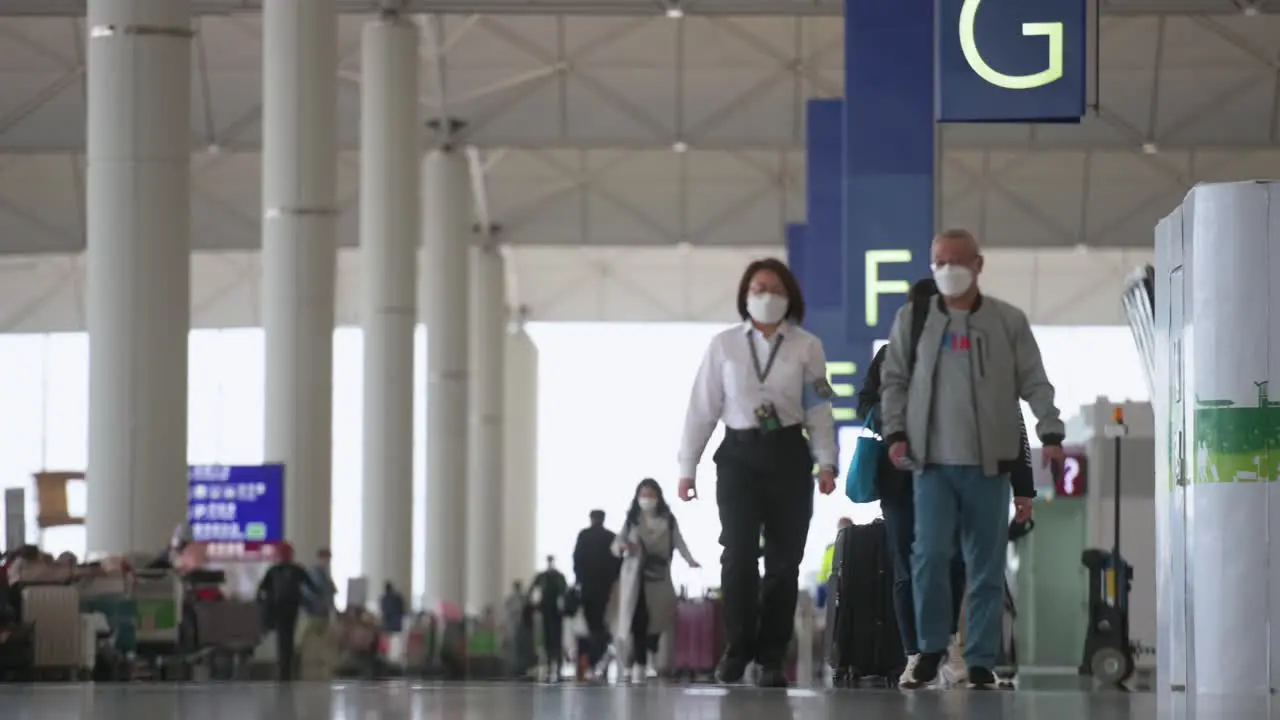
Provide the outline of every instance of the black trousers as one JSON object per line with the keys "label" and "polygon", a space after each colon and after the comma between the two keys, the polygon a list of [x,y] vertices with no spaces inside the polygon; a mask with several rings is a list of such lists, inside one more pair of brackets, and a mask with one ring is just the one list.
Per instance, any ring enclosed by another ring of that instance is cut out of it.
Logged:
{"label": "black trousers", "polygon": [[637,598],[637,603],[633,614],[631,628],[632,664],[641,666],[647,665],[650,654],[656,654],[658,649],[659,636],[651,633],[649,629],[650,618],[643,588],[641,588]]}
{"label": "black trousers", "polygon": [[[763,434],[730,430],[714,456],[717,468],[717,501],[722,529],[722,587],[728,656],[745,662],[756,661],[765,666],[781,667],[793,633],[799,574],[813,510],[815,486],[812,475],[813,461],[807,441],[798,425]],[[763,531],[764,578],[759,577],[760,542]]]}
{"label": "black trousers", "polygon": [[553,676],[558,678],[563,662],[564,654],[563,617],[558,609],[542,609],[544,634],[543,641],[543,647],[546,657],[547,665]]}
{"label": "black trousers", "polygon": [[589,634],[587,646],[590,663],[594,665],[602,660],[609,641],[609,633],[605,620],[611,587],[602,589],[584,585],[582,592],[582,610]]}
{"label": "black trousers", "polygon": [[276,634],[278,677],[278,681],[290,681],[296,678],[295,657],[296,652],[294,643],[298,613],[283,613],[275,618],[274,629]]}

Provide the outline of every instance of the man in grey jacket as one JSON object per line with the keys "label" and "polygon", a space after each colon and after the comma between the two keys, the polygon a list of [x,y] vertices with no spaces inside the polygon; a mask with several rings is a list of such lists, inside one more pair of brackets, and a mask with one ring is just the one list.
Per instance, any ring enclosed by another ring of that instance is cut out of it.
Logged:
{"label": "man in grey jacket", "polygon": [[[912,559],[915,606],[921,656],[905,688],[921,687],[933,681],[946,657],[951,629],[950,568],[958,529],[968,575],[965,658],[971,687],[991,686],[1001,643],[1004,577],[1009,505],[1009,472],[1019,460],[1021,447],[1020,399],[1027,401],[1035,414],[1045,462],[1061,462],[1064,428],[1029,320],[1021,310],[979,291],[978,278],[984,264],[976,238],[965,230],[947,230],[933,240],[932,261],[939,294],[916,330],[910,303],[897,314],[882,369],[882,424],[892,463],[915,472],[916,533]],[[1019,521],[1031,516],[1031,497],[1018,497],[1014,502]]]}

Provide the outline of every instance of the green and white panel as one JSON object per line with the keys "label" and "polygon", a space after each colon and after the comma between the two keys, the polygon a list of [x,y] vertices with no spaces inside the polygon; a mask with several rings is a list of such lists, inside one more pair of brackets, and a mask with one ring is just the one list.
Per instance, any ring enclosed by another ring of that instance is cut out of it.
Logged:
{"label": "green and white panel", "polygon": [[1270,228],[1269,208],[1275,185],[1247,182],[1202,186],[1192,191],[1194,210],[1190,222],[1192,282],[1187,283],[1194,341],[1186,341],[1184,402],[1189,412],[1185,454],[1187,486],[1185,516],[1192,670],[1188,688],[1199,694],[1268,693],[1274,685],[1269,670],[1273,656],[1270,559],[1271,555],[1272,482],[1280,476],[1280,452],[1272,454],[1280,404],[1271,399],[1270,388],[1280,389],[1271,361],[1273,343],[1280,342],[1280,312],[1272,311],[1272,248],[1280,239]]}

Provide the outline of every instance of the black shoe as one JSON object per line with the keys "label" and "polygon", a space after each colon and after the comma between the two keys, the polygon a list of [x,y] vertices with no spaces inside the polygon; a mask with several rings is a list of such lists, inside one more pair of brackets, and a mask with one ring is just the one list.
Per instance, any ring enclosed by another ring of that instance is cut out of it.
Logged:
{"label": "black shoe", "polygon": [[780,667],[771,665],[769,666],[761,666],[756,679],[756,685],[760,688],[771,688],[784,689],[788,688],[790,684],[783,671]]}
{"label": "black shoe", "polygon": [[749,663],[745,660],[730,656],[726,654],[721,660],[716,668],[715,679],[722,684],[733,684],[741,682],[744,676]]}
{"label": "black shoe", "polygon": [[933,682],[937,679],[940,666],[946,659],[946,653],[922,653],[915,667],[911,677],[900,683],[900,687],[908,690],[921,688]]}
{"label": "black shoe", "polygon": [[986,668],[978,667],[968,669],[968,687],[971,689],[989,689],[997,684],[998,680],[992,671]]}

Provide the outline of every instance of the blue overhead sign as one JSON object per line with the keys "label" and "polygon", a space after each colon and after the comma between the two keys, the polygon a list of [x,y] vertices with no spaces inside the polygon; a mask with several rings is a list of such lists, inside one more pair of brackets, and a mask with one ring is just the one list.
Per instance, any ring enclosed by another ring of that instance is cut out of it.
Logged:
{"label": "blue overhead sign", "polygon": [[189,467],[188,522],[193,540],[200,542],[284,542],[284,467],[281,463],[257,466],[237,466],[203,465]]}
{"label": "blue overhead sign", "polygon": [[936,58],[936,111],[939,122],[1077,122],[1086,112],[1088,27],[1086,0],[937,0],[938,44]]}

